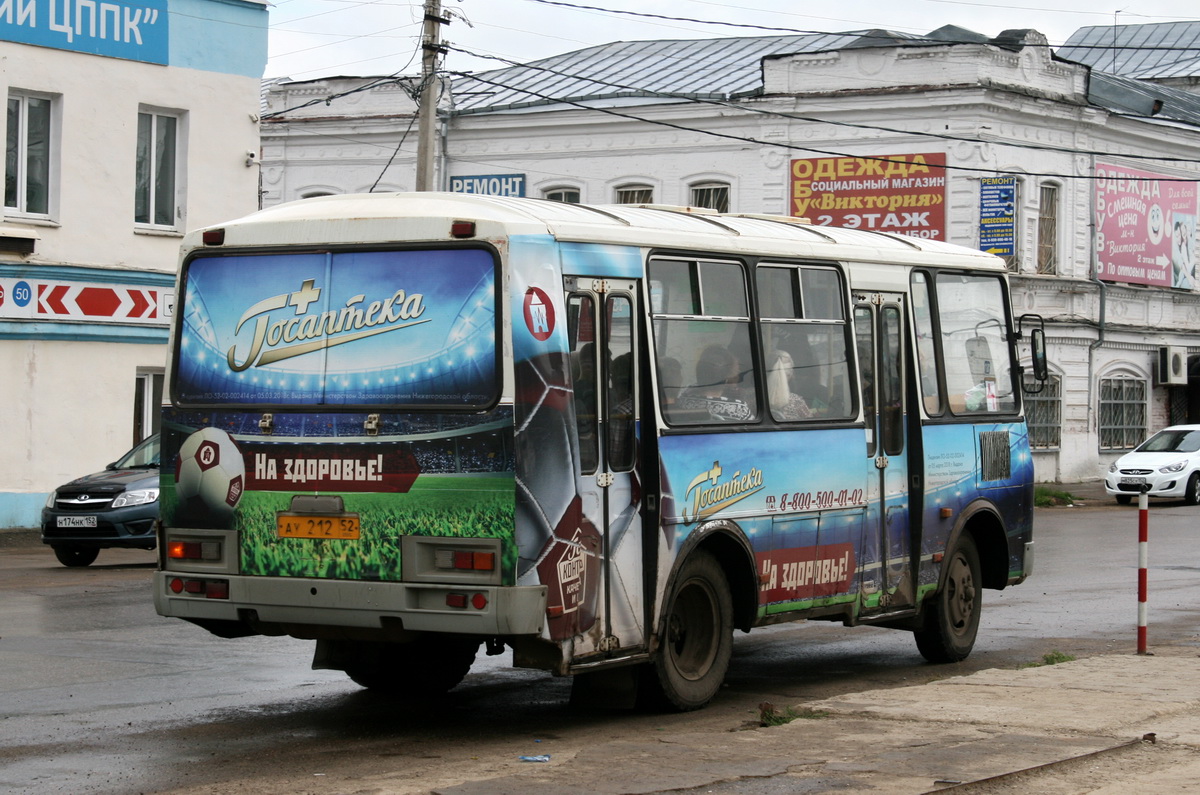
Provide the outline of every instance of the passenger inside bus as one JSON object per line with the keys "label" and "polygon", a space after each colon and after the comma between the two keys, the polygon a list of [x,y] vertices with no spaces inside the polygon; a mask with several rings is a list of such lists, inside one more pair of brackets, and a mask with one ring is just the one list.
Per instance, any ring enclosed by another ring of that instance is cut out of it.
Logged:
{"label": "passenger inside bus", "polygon": [[768,372],[768,393],[772,414],[775,419],[784,421],[810,418],[814,413],[803,396],[792,391],[792,382],[795,378],[796,369],[792,356],[785,350],[780,350],[776,354]]}
{"label": "passenger inside bus", "polygon": [[824,380],[832,371],[815,353],[807,331],[799,328],[775,329],[772,336],[768,364],[768,395],[773,417],[783,422],[827,415],[829,406],[829,389]]}
{"label": "passenger inside bus", "polygon": [[659,376],[662,394],[662,403],[665,411],[670,412],[683,388],[683,380],[682,367],[678,360],[672,357],[660,357],[659,362]]}
{"label": "passenger inside bus", "polygon": [[751,402],[752,396],[741,383],[741,369],[739,361],[725,346],[714,344],[705,347],[696,364],[696,382],[681,393],[675,405],[681,419],[697,414],[707,414],[701,421],[730,422],[742,422],[754,419],[755,410]]}

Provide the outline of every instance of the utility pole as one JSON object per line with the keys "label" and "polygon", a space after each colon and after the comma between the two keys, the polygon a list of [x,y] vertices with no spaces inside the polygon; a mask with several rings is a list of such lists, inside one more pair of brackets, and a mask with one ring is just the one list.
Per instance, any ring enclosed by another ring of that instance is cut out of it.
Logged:
{"label": "utility pole", "polygon": [[425,0],[422,48],[422,90],[419,103],[418,150],[416,176],[416,191],[433,191],[436,122],[438,97],[440,88],[437,73],[438,56],[446,50],[440,45],[440,26],[448,22],[441,14],[440,0]]}

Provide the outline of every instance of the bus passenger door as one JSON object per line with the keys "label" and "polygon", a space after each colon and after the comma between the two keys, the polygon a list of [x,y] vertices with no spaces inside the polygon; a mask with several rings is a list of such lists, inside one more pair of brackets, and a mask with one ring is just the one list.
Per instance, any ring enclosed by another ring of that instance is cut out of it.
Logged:
{"label": "bus passenger door", "polygon": [[646,642],[646,604],[644,582],[642,504],[643,490],[639,477],[638,362],[637,286],[634,281],[585,277],[565,277],[565,291],[572,329],[570,335],[572,370],[580,452],[576,481],[584,512],[602,533],[601,556],[602,595],[600,609],[603,634],[592,651],[610,652],[643,647]]}
{"label": "bus passenger door", "polygon": [[863,615],[897,610],[915,605],[912,566],[908,479],[909,471],[905,379],[909,371],[904,340],[905,319],[904,296],[900,294],[855,293],[854,323],[866,428],[866,453],[868,513],[864,529],[860,589],[860,610]]}

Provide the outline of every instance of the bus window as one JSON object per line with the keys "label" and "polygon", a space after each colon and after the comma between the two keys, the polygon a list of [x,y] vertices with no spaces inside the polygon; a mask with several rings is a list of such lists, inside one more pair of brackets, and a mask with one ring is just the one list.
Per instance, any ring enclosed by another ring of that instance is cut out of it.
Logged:
{"label": "bus window", "polygon": [[660,399],[664,416],[670,425],[688,425],[753,422],[759,418],[754,359],[750,339],[750,321],[743,267],[738,263],[657,258],[650,261],[649,270],[655,311],[653,325],[659,369]]}
{"label": "bus window", "polygon": [[847,356],[847,326],[845,322],[841,280],[837,271],[826,268],[769,265],[759,267],[756,272],[763,356],[767,375],[767,396],[772,418],[784,422],[809,419],[849,418],[853,412]]}
{"label": "bus window", "polygon": [[608,328],[608,354],[611,358],[606,405],[608,421],[606,449],[607,468],[612,471],[623,472],[632,469],[634,463],[635,441],[634,407],[635,403],[631,301],[628,296],[618,295],[607,299],[610,322]]}
{"label": "bus window", "polygon": [[997,277],[939,274],[936,279],[938,318],[948,402],[953,413],[964,414],[1014,412],[1016,408],[1004,299],[1004,284]]}
{"label": "bus window", "polygon": [[591,296],[574,294],[570,296],[568,306],[570,355],[576,425],[578,433],[580,474],[588,474],[595,472],[599,458],[597,418],[596,357],[594,327],[594,304]]}
{"label": "bus window", "polygon": [[811,319],[844,320],[844,310],[844,300],[840,277],[836,270],[825,268],[803,268],[801,272],[802,276],[804,317]]}
{"label": "bus window", "polygon": [[868,307],[856,307],[854,313],[855,334],[860,374],[863,409],[867,422],[866,432],[868,457],[875,457],[877,448],[874,421],[876,408],[875,395],[875,348],[873,320],[873,314]]}
{"label": "bus window", "polygon": [[897,456],[904,451],[904,438],[903,417],[904,413],[903,366],[903,323],[899,308],[895,304],[882,307],[880,316],[881,358],[879,368],[880,431],[884,455]]}
{"label": "bus window", "polygon": [[912,303],[914,319],[914,330],[917,342],[917,359],[921,390],[926,411],[930,415],[937,415],[942,413],[942,394],[938,378],[930,290],[930,285],[925,274],[921,272],[914,272],[912,276]]}

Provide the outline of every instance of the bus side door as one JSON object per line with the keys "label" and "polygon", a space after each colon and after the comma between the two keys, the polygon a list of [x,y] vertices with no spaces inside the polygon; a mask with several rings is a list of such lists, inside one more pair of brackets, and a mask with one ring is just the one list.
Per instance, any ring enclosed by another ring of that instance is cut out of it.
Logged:
{"label": "bus side door", "polygon": [[905,379],[910,373],[905,342],[905,295],[855,292],[854,299],[854,327],[859,361],[865,423],[868,514],[864,527],[863,556],[860,585],[860,612],[865,615],[911,607],[915,602],[915,590],[913,586],[909,474]]}
{"label": "bus side door", "polygon": [[636,281],[569,276],[564,279],[568,311],[579,331],[572,335],[571,363],[580,451],[580,471],[575,473],[584,511],[602,531],[602,604],[604,635],[594,650],[607,652],[645,647],[646,639],[646,604],[644,578],[642,501],[644,490],[639,478],[640,430],[638,419],[638,350],[640,330],[634,311],[638,305]]}

